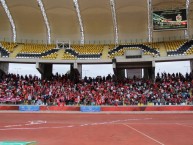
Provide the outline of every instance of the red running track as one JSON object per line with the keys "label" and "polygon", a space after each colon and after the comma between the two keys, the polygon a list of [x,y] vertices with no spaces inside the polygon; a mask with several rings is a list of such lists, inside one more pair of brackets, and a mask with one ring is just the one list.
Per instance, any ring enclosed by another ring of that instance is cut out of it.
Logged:
{"label": "red running track", "polygon": [[193,114],[189,113],[183,114],[173,114],[175,113],[167,114],[99,114],[85,114],[77,113],[79,114],[46,113],[1,113],[0,126],[0,141],[36,141],[38,145],[157,145],[161,144],[170,145],[193,145]]}

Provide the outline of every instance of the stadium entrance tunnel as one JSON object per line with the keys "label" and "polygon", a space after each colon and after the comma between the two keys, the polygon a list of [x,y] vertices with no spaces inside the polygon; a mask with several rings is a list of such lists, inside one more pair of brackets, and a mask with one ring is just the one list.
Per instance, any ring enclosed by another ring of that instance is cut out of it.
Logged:
{"label": "stadium entrance tunnel", "polygon": [[[144,78],[154,80],[155,78],[155,63],[154,61],[134,62],[118,62],[114,60],[113,63],[113,67],[114,73],[116,76],[117,80],[123,80],[125,77],[127,72],[127,77],[131,77],[132,75],[138,77],[142,78],[142,68],[144,71],[144,76],[143,76]],[[131,74],[132,73],[134,74]]]}

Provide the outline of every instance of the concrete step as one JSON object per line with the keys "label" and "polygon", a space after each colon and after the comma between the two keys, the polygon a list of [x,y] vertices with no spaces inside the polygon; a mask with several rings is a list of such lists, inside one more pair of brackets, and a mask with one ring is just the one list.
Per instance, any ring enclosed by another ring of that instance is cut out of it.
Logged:
{"label": "concrete step", "polygon": [[102,54],[101,59],[108,59],[108,56],[109,46],[104,46],[104,48]]}
{"label": "concrete step", "polygon": [[21,51],[24,46],[23,44],[19,44],[13,51],[14,52],[10,53],[9,57],[11,58],[15,58],[20,51]]}
{"label": "concrete step", "polygon": [[166,49],[164,44],[162,43],[160,43],[159,46],[160,56],[162,57],[166,57],[167,55]]}
{"label": "concrete step", "polygon": [[59,52],[57,52],[58,54],[56,59],[62,59],[62,58],[64,54],[64,48],[61,49],[57,51]]}

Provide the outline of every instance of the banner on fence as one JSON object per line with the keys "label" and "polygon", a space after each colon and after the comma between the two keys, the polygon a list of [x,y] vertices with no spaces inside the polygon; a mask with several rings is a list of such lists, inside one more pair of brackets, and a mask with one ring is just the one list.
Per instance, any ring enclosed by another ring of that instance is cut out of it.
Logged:
{"label": "banner on fence", "polygon": [[80,111],[83,112],[100,112],[101,111],[101,107],[99,106],[80,106]]}
{"label": "banner on fence", "polygon": [[19,106],[19,111],[39,111],[40,109],[40,107],[39,106],[27,105],[21,105],[23,106]]}

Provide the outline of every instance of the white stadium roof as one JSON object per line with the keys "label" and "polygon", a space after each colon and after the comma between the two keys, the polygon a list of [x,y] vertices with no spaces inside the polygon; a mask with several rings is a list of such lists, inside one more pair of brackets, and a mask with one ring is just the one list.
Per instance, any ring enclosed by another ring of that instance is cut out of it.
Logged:
{"label": "white stadium roof", "polygon": [[[131,39],[147,40],[148,36],[148,1],[150,1],[153,9],[165,9],[186,7],[187,2],[189,2],[189,14],[188,18],[189,22],[189,35],[193,35],[192,24],[192,14],[193,4],[190,0],[0,0],[5,2],[14,22],[16,34],[16,41],[18,42],[30,40],[33,40],[34,43],[38,41],[46,42],[50,39],[51,43],[57,40],[67,41],[65,40],[78,41],[85,40],[85,43],[96,41],[102,41],[115,42],[117,40],[125,41]],[[2,4],[1,3],[0,8],[0,38],[8,41],[13,41],[13,28]],[[153,37],[156,38],[168,36],[177,36],[175,35],[184,36],[184,31],[179,30],[177,31],[173,31],[157,32],[153,33]]]}

